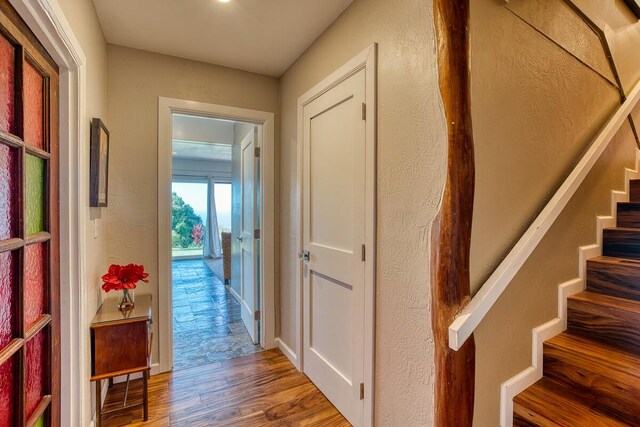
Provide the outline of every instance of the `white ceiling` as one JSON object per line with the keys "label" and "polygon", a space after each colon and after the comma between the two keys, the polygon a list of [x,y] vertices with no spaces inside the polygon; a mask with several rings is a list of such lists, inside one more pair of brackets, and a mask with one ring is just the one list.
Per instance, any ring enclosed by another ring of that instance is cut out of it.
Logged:
{"label": "white ceiling", "polygon": [[354,0],[230,0],[229,4],[214,0],[93,0],[107,42],[115,44],[230,67],[277,77],[281,75],[341,13]]}
{"label": "white ceiling", "polygon": [[194,160],[221,161],[230,162],[232,155],[232,145],[220,144],[183,141],[174,140],[172,145],[173,159]]}
{"label": "white ceiling", "polygon": [[207,117],[173,113],[172,118],[172,139],[179,140],[225,144],[234,144],[235,126],[236,121],[224,120]]}
{"label": "white ceiling", "polygon": [[174,159],[202,160],[215,161],[231,161],[232,150],[235,134],[235,122],[204,117],[179,114],[172,114],[172,154]]}

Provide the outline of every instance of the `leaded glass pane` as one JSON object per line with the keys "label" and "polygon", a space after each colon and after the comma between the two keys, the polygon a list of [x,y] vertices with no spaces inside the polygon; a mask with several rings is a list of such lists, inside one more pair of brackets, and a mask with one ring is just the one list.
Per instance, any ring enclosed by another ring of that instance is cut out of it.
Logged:
{"label": "leaded glass pane", "polygon": [[0,240],[5,240],[16,236],[16,216],[15,218],[18,185],[17,187],[17,153],[16,149],[0,143]]}
{"label": "leaded glass pane", "polygon": [[24,303],[25,321],[28,328],[38,320],[45,312],[46,284],[45,271],[45,244],[28,245],[25,249],[24,293]]}
{"label": "leaded glass pane", "polygon": [[26,409],[27,419],[32,415],[45,394],[45,366],[46,360],[45,339],[46,329],[44,329],[27,342],[26,347]]}
{"label": "leaded glass pane", "polygon": [[5,38],[0,35],[0,130],[15,134],[14,123],[14,112],[15,90],[14,84],[15,78],[15,48]]}
{"label": "leaded glass pane", "polygon": [[23,79],[24,113],[24,141],[32,146],[43,149],[44,147],[44,124],[43,120],[44,106],[44,78],[40,73],[30,62],[25,60],[23,65],[24,75]]}
{"label": "leaded glass pane", "polygon": [[26,219],[25,223],[27,235],[35,234],[44,230],[45,224],[45,216],[44,193],[45,184],[44,180],[45,170],[45,161],[33,155],[27,154],[26,161]]}
{"label": "leaded glass pane", "polygon": [[14,426],[13,422],[15,418],[14,410],[15,388],[15,365],[14,356],[0,366],[0,427],[5,427]]}
{"label": "leaded glass pane", "polygon": [[15,297],[15,282],[16,278],[15,263],[15,253],[9,252],[0,253],[0,350],[4,348],[14,337],[15,327],[14,311]]}

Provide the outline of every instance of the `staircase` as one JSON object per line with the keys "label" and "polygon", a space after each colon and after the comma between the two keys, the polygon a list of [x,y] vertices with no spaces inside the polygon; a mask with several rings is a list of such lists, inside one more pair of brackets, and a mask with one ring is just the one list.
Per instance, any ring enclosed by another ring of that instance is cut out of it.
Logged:
{"label": "staircase", "polygon": [[617,204],[616,228],[603,229],[603,256],[587,260],[586,290],[567,298],[567,330],[544,343],[543,360],[543,378],[513,398],[514,426],[612,427],[619,426],[640,426],[640,180],[631,180],[629,188],[630,202]]}

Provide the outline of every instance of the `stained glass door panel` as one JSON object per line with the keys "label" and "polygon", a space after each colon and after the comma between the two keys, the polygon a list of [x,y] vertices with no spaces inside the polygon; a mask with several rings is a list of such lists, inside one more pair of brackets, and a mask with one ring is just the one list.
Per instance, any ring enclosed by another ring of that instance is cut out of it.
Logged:
{"label": "stained glass door panel", "polygon": [[32,235],[44,231],[45,225],[45,202],[44,198],[45,188],[45,160],[30,154],[26,155],[26,192],[25,196],[26,212],[26,235]]}
{"label": "stained glass door panel", "polygon": [[58,259],[58,196],[57,181],[58,159],[57,124],[57,97],[58,71],[56,65],[12,7],[7,0],[0,0],[0,427],[60,426],[59,367],[51,364],[59,359],[59,334],[58,330],[59,292],[58,266],[52,264],[52,259]]}
{"label": "stained glass door panel", "polygon": [[28,60],[24,60],[23,66],[24,74],[23,80],[24,102],[24,141],[34,147],[42,149],[44,144],[44,131],[43,127],[44,101],[43,93],[45,84],[45,80],[39,71]]}
{"label": "stained glass door panel", "polygon": [[35,244],[26,246],[25,251],[24,280],[24,301],[23,306],[25,322],[27,329],[31,327],[45,314],[46,300],[46,253],[44,244]]}
{"label": "stained glass door panel", "polygon": [[17,182],[16,184],[18,154],[17,149],[4,145],[0,144],[0,240],[5,240],[17,236],[15,212],[16,210]]}
{"label": "stained glass door panel", "polygon": [[8,427],[14,425],[15,416],[16,374],[15,370],[16,364],[14,360],[16,356],[13,356],[0,366],[0,427]]}
{"label": "stained glass door panel", "polygon": [[45,341],[45,331],[41,330],[26,343],[26,414],[28,419],[33,416],[38,406],[43,400],[47,389],[45,373],[46,356]]}
{"label": "stained glass door panel", "polygon": [[14,134],[14,110],[15,88],[14,84],[15,74],[15,48],[6,38],[0,35],[0,130]]}
{"label": "stained glass door panel", "polygon": [[16,269],[15,254],[11,252],[0,253],[0,352],[10,343],[12,339],[16,337],[15,320],[15,306],[16,274]]}

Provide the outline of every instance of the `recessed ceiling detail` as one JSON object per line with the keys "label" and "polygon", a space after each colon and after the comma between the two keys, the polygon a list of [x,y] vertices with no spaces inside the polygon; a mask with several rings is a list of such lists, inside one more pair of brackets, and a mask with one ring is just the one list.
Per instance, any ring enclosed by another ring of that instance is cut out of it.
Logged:
{"label": "recessed ceiling detail", "polygon": [[227,3],[209,0],[94,0],[95,5],[104,34],[108,43],[189,59],[235,68],[277,77],[281,75],[342,12],[354,0],[233,0]]}
{"label": "recessed ceiling detail", "polygon": [[172,155],[174,159],[220,161],[231,161],[232,147],[234,143],[236,122],[228,120],[174,113],[172,117]]}
{"label": "recessed ceiling detail", "polygon": [[172,147],[173,158],[176,159],[195,160],[218,161],[230,162],[232,157],[232,145],[194,142],[188,141],[173,140]]}

